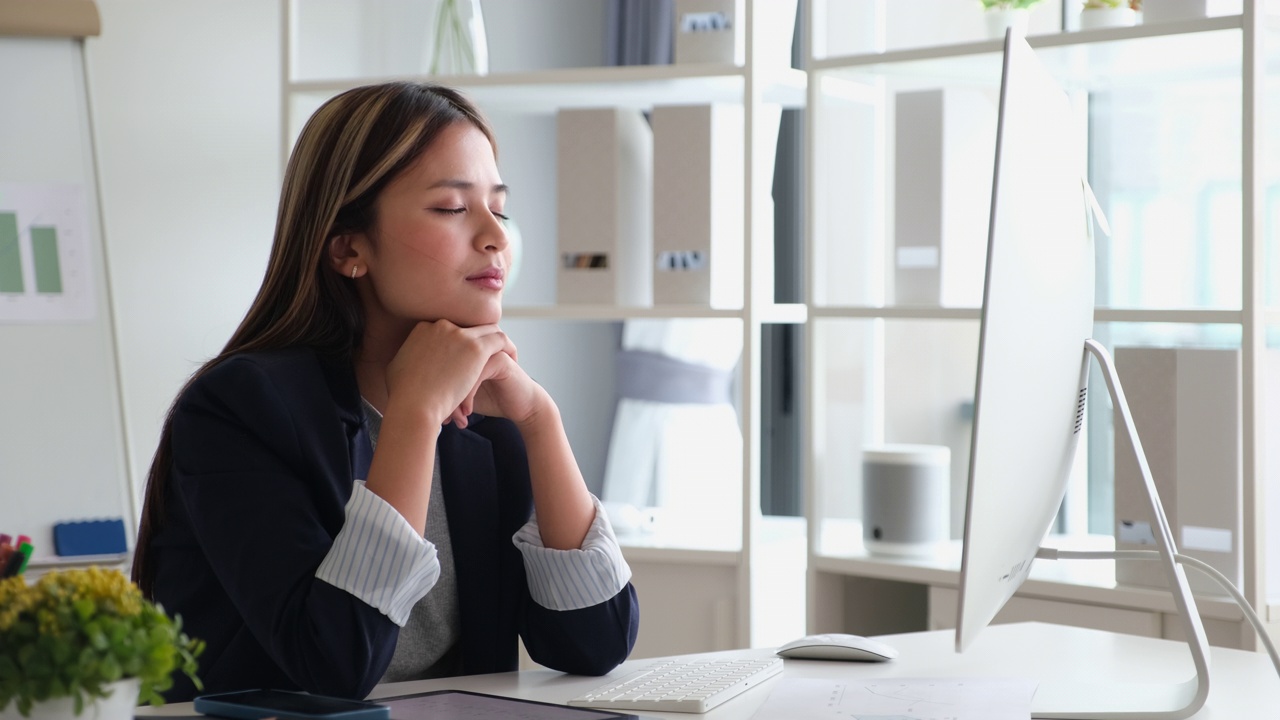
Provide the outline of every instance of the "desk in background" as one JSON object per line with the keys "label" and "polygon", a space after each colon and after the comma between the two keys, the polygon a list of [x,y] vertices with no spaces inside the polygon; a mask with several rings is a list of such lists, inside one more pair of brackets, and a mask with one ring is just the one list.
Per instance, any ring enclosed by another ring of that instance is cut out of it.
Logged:
{"label": "desk in background", "polygon": [[[1036,677],[1101,682],[1169,682],[1187,679],[1194,673],[1184,643],[1037,622],[987,627],[965,654],[954,652],[954,632],[938,631],[882,636],[902,653],[897,661],[877,664],[787,660],[784,672],[703,715],[643,712],[647,717],[680,719],[746,720],[763,704],[780,677],[825,679],[903,677]],[[1280,706],[1280,681],[1265,654],[1213,646],[1209,701],[1194,717],[1202,720],[1272,716]],[[572,676],[545,669],[379,685],[370,699],[452,688],[562,704],[604,681],[600,678]],[[139,709],[138,716],[194,716],[189,703]],[[772,655],[773,648],[708,653],[705,657]],[[629,660],[611,674],[620,675],[656,660]]]}

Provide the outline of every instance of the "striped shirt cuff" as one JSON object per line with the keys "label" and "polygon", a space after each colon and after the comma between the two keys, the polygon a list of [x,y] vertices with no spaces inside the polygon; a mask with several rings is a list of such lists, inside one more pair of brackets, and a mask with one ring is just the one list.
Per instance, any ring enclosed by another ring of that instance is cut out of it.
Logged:
{"label": "striped shirt cuff", "polygon": [[624,588],[631,578],[631,570],[624,558],[606,513],[598,498],[592,497],[595,507],[595,518],[580,548],[576,550],[560,550],[543,547],[535,512],[530,519],[513,537],[513,542],[522,553],[531,596],[539,605],[552,610],[574,610],[588,607],[607,601]]}
{"label": "striped shirt cuff", "polygon": [[329,552],[317,570],[315,577],[347,592],[379,610],[399,626],[404,626],[414,605],[434,586],[441,574],[436,546],[418,534],[396,509],[366,487],[364,482],[357,480],[346,508],[346,519]]}

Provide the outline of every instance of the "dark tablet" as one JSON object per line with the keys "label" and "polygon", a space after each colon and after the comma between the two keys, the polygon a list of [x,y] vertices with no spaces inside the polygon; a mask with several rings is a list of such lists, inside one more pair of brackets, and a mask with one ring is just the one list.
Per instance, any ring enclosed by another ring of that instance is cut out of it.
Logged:
{"label": "dark tablet", "polygon": [[613,710],[582,708],[458,690],[443,690],[430,692],[378,699],[377,703],[388,706],[391,711],[391,720],[428,720],[446,717],[450,720],[495,720],[499,718],[507,720],[644,720],[644,717]]}

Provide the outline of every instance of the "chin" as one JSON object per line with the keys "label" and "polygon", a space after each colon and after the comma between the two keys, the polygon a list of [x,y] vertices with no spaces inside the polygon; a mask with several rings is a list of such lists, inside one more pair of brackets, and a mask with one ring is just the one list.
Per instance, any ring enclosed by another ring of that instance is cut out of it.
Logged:
{"label": "chin", "polygon": [[472,327],[484,325],[498,324],[501,320],[502,316],[501,307],[490,310],[460,314],[455,317],[447,318],[454,323],[462,327]]}

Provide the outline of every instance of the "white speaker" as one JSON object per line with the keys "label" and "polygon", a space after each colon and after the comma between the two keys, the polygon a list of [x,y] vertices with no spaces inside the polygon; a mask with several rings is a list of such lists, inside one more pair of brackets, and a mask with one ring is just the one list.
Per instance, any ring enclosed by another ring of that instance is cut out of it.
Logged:
{"label": "white speaker", "polygon": [[863,455],[863,480],[862,495],[864,544],[870,554],[900,557],[925,557],[935,554],[948,544],[950,537],[950,450],[948,446],[903,444],[879,446],[865,449]]}

